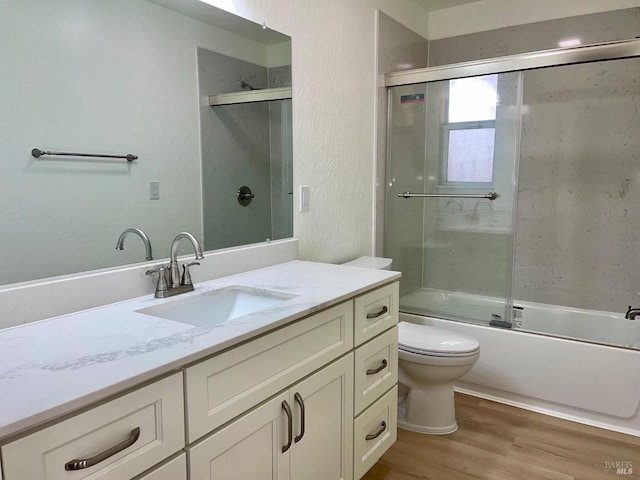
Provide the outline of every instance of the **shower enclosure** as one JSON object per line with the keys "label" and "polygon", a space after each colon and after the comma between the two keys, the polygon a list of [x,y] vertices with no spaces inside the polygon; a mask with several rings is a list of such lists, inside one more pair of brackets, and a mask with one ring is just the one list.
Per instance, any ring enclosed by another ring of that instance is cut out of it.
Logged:
{"label": "shower enclosure", "polygon": [[293,183],[291,65],[267,67],[198,47],[197,51],[198,71],[198,92],[200,101],[203,243],[205,249],[210,250],[285,238],[293,236]]}
{"label": "shower enclosure", "polygon": [[388,74],[389,110],[385,216],[385,255],[394,260],[394,268],[403,272],[400,307],[402,312],[640,349],[640,324],[624,318],[628,306],[640,307],[640,222],[640,58],[640,40],[594,46],[564,49]]}

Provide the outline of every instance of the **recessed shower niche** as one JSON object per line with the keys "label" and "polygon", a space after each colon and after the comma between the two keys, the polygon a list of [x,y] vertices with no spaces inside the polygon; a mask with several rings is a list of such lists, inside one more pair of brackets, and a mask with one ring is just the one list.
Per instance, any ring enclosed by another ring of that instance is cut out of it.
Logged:
{"label": "recessed shower niche", "polygon": [[[290,42],[266,47],[278,49],[288,48],[289,52],[268,56],[263,66],[201,48],[197,51],[199,94],[202,102],[200,110],[203,201],[203,222],[205,249],[210,250],[292,236],[292,171]],[[251,202],[240,202],[241,190],[247,187],[251,189]]]}

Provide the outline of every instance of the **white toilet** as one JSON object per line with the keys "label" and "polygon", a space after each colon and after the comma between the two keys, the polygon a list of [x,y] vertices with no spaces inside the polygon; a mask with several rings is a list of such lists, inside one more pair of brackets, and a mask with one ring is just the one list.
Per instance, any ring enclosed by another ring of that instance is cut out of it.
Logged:
{"label": "white toilet", "polygon": [[391,270],[392,259],[379,257],[363,256],[342,264],[348,266],[350,266],[382,270]]}
{"label": "white toilet", "polygon": [[455,416],[454,393],[453,387],[456,380],[468,372],[478,360],[480,354],[478,341],[472,337],[442,328],[415,324],[401,321],[398,326],[399,332],[399,381],[407,396],[399,403],[398,426],[404,429],[427,434],[446,434],[455,432],[458,427]]}
{"label": "white toilet", "polygon": [[[398,411],[398,427],[417,432],[428,434],[446,434],[455,432],[458,427],[455,416],[454,391],[454,383],[474,366],[480,355],[479,342],[472,337],[442,328],[415,324],[402,321],[398,323],[399,339],[399,358],[398,365],[401,393],[405,397],[400,399]],[[361,257],[343,265],[390,270],[392,260],[387,258]]]}

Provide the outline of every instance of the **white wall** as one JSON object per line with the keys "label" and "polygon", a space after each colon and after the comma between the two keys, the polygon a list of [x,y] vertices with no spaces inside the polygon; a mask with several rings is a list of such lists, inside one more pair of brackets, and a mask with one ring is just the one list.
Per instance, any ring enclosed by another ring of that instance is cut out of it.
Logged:
{"label": "white wall", "polygon": [[449,37],[548,20],[628,8],[640,6],[640,0],[484,0],[478,2],[435,11],[429,15],[428,25],[429,39],[436,39]]}
{"label": "white wall", "polygon": [[[318,261],[337,262],[373,252],[374,216],[374,165],[376,104],[376,37],[375,22],[376,10],[379,9],[426,37],[427,13],[411,0],[206,0],[211,4],[273,28],[292,37],[293,77],[293,129],[295,210],[293,235],[300,240],[300,258]],[[312,185],[310,212],[298,213],[298,185]]]}

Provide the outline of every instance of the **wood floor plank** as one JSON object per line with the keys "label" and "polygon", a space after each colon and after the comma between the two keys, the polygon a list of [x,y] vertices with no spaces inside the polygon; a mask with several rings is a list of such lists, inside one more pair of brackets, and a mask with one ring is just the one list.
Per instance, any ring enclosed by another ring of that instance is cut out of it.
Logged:
{"label": "wood floor plank", "polygon": [[[623,478],[640,479],[640,438],[587,426],[466,395],[456,393],[456,411],[459,427],[458,431],[450,435],[434,436],[399,430],[397,441],[362,480],[538,480],[594,480]],[[612,469],[607,470],[607,462],[626,461],[635,466],[633,474],[620,476]]]}

